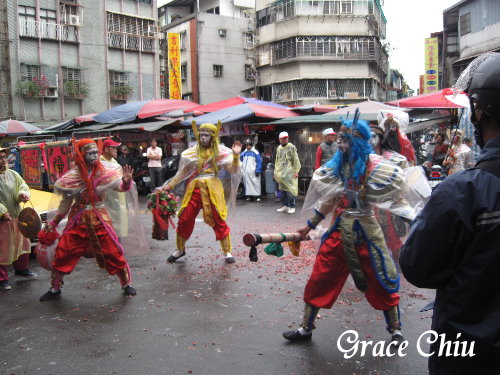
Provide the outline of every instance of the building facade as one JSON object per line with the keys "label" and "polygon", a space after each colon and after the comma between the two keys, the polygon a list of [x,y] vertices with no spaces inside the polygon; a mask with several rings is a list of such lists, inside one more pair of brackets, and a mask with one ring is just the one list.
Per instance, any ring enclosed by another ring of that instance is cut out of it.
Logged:
{"label": "building facade", "polygon": [[38,122],[70,119],[82,114],[99,112],[128,101],[145,100],[159,97],[159,74],[158,33],[156,0],[1,0],[3,11],[0,15],[2,27],[11,42],[8,49],[2,48],[0,59],[2,66],[2,101],[0,117],[11,117]]}
{"label": "building facade", "polygon": [[204,104],[225,99],[239,95],[251,95],[254,89],[255,65],[253,59],[253,19],[254,0],[248,0],[175,0],[159,8],[159,20],[163,38],[160,44],[162,45],[161,72],[163,93],[164,97],[168,97],[168,81],[169,67],[167,61],[167,33],[180,33],[182,98]]}
{"label": "building facade", "polygon": [[500,2],[497,0],[463,0],[443,11],[443,30],[442,69],[443,73],[442,78],[443,83],[442,88],[453,86],[460,74],[474,58],[483,53],[488,52],[500,52]]}
{"label": "building facade", "polygon": [[386,97],[385,89],[388,72],[388,55],[381,42],[386,33],[386,20],[379,0],[321,0],[317,1],[303,0],[256,0],[256,43],[257,87],[260,98],[284,104],[347,104],[368,99],[384,101]]}

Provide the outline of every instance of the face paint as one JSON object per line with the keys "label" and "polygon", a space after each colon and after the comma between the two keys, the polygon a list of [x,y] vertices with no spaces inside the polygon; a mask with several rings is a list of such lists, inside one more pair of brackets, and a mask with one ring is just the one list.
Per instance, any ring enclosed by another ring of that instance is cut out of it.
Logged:
{"label": "face paint", "polygon": [[199,136],[201,145],[204,147],[208,147],[210,146],[212,137],[211,134],[205,131],[200,131]]}
{"label": "face paint", "polygon": [[97,162],[99,158],[99,153],[97,149],[95,148],[91,148],[85,152],[85,160],[88,166],[91,166]]}
{"label": "face paint", "polygon": [[339,148],[343,154],[347,154],[349,152],[350,146],[350,139],[347,137],[345,137],[341,136],[339,144]]}
{"label": "face paint", "polygon": [[377,133],[372,132],[371,134],[370,143],[374,148],[378,147],[378,146],[380,143],[380,138]]}

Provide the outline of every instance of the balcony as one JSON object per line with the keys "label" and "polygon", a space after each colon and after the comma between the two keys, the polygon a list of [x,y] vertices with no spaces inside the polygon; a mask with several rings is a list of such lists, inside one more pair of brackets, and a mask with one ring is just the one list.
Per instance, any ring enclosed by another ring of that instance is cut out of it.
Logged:
{"label": "balcony", "polygon": [[79,43],[79,34],[78,29],[76,26],[42,22],[28,19],[20,19],[19,22],[20,28],[19,33],[20,37],[52,40],[73,43]]}
{"label": "balcony", "polygon": [[114,48],[123,49],[137,51],[151,53],[156,53],[155,44],[155,38],[151,37],[131,35],[123,33],[113,32],[108,32],[108,48]]}

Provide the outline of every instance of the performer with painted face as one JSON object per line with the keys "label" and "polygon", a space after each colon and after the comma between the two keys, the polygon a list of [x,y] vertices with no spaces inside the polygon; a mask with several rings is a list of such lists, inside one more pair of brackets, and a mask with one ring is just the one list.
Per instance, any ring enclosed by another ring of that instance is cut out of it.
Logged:
{"label": "performer with painted face", "polygon": [[377,118],[380,126],[385,130],[383,148],[394,151],[404,156],[411,165],[416,165],[416,157],[414,148],[410,141],[405,134],[405,130],[409,123],[409,117],[407,113],[399,110],[380,110]]}
{"label": "performer with painted face", "polygon": [[375,309],[383,311],[387,324],[387,329],[396,345],[403,341],[399,310],[399,275],[388,249],[381,229],[373,213],[372,206],[382,207],[408,220],[414,219],[417,210],[405,199],[410,190],[406,183],[402,169],[373,153],[369,142],[371,137],[370,128],[366,122],[359,120],[357,111],[354,120],[344,122],[340,130],[340,138],[339,149],[330,161],[315,171],[304,204],[303,213],[311,217],[307,222],[307,226],[298,231],[304,240],[318,224],[330,214],[334,216],[329,228],[323,236],[312,274],[306,286],[304,295],[305,309],[302,323],[299,329],[283,332],[284,339],[294,341],[311,339],[314,322],[320,308],[331,308],[339,295],[347,278],[351,274],[358,289],[365,294],[368,301]]}
{"label": "performer with painted face", "polygon": [[226,222],[228,211],[225,198],[224,187],[218,176],[219,171],[223,168],[231,174],[230,183],[227,187],[230,205],[235,205],[235,198],[241,176],[239,155],[242,147],[241,143],[236,140],[231,149],[219,144],[219,133],[221,122],[217,125],[206,123],[197,128],[196,124],[193,120],[193,128],[197,141],[196,145],[185,150],[182,154],[177,174],[165,183],[162,189],[168,191],[172,190],[182,182],[186,184],[185,192],[178,215],[177,238],[177,250],[168,258],[168,262],[173,263],[186,254],[185,246],[193,231],[196,217],[202,208],[205,223],[212,227],[215,233],[216,240],[220,241],[221,251],[225,254],[225,263],[235,263],[235,259],[232,254],[232,250],[230,234],[230,229]]}
{"label": "performer with painted face", "polygon": [[43,301],[50,300],[60,295],[64,276],[71,273],[82,256],[89,258],[95,258],[100,268],[104,268],[111,275],[118,275],[124,294],[128,296],[136,295],[136,291],[132,286],[129,266],[124,256],[124,248],[120,242],[105,204],[106,193],[111,190],[132,193],[127,197],[128,207],[129,236],[134,242],[127,245],[127,249],[132,248],[137,252],[146,250],[145,236],[139,223],[139,214],[137,200],[137,194],[132,181],[132,169],[128,165],[122,168],[119,164],[100,161],[97,144],[92,139],[83,139],[76,142],[74,146],[74,154],[75,166],[55,182],[54,191],[57,195],[59,204],[54,217],[46,226],[45,231],[52,232],[67,214],[68,222],[63,231],[56,249],[52,265],[51,284],[52,288],[39,299]]}

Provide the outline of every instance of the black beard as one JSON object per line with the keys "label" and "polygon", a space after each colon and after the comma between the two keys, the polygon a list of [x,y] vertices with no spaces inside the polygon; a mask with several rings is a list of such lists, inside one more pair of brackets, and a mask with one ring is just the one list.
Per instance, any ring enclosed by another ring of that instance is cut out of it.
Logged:
{"label": "black beard", "polygon": [[385,144],[386,148],[387,148],[393,151],[400,153],[401,149],[397,133],[395,132],[390,131],[387,136]]}

